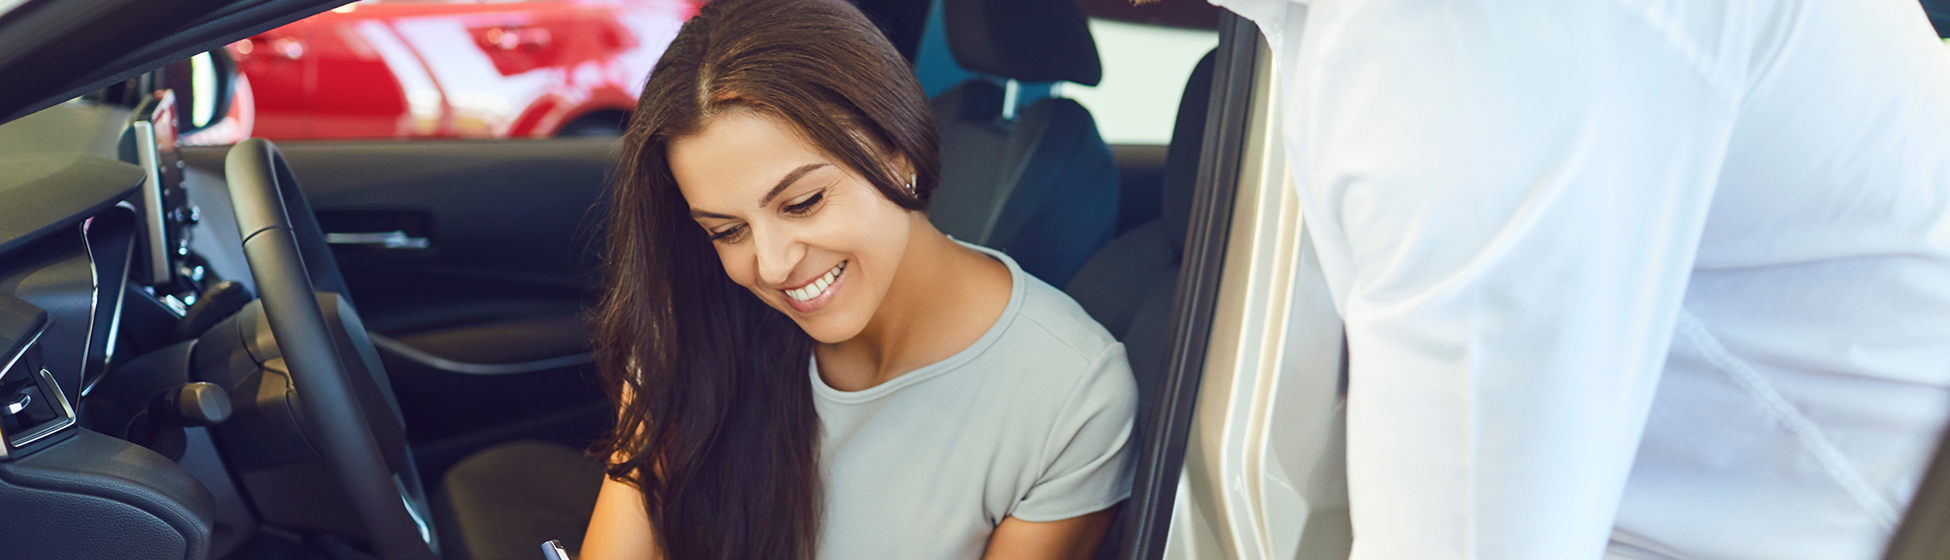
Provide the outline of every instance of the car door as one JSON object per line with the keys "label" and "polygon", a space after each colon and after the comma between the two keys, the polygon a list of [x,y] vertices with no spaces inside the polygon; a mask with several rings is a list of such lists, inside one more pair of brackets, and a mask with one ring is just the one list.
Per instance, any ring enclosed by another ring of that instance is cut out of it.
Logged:
{"label": "car door", "polygon": [[312,118],[316,66],[306,53],[312,27],[307,19],[237,42],[228,48],[237,61],[242,80],[247,82],[253,130],[258,135],[273,138],[308,137],[312,135]]}
{"label": "car door", "polygon": [[[607,429],[604,399],[595,382],[583,312],[597,294],[594,215],[616,154],[613,137],[541,139],[581,114],[599,109],[619,114],[634,105],[637,87],[695,3],[688,0],[478,2],[466,0],[349,3],[230,46],[253,90],[256,126],[235,137],[262,136],[276,140],[312,203],[395,387],[428,487],[459,457],[495,442],[526,437],[584,446]],[[189,164],[220,175],[227,145],[187,149]]]}
{"label": "car door", "polygon": [[[1345,361],[1341,325],[1303,223],[1281,139],[1270,50],[1254,25],[1229,13],[1224,21],[1201,177],[1202,201],[1213,208],[1201,223],[1196,216],[1186,259],[1202,233],[1208,246],[1222,247],[1207,278],[1184,278],[1193,308],[1210,322],[1201,339],[1185,340],[1176,386],[1158,430],[1183,437],[1179,446],[1146,450],[1162,457],[1142,487],[1158,499],[1145,508],[1170,522],[1140,542],[1142,558],[1201,559],[1227,558],[1346,559],[1352,542],[1344,464]],[[1202,350],[1202,363],[1189,360]]]}
{"label": "car door", "polygon": [[[461,456],[489,443],[519,436],[585,445],[606,429],[606,406],[596,385],[581,314],[596,293],[591,210],[598,203],[614,154],[610,139],[561,140],[284,142],[279,144],[317,213],[393,384],[424,474],[431,479]],[[221,173],[224,146],[186,149],[191,166]]]}

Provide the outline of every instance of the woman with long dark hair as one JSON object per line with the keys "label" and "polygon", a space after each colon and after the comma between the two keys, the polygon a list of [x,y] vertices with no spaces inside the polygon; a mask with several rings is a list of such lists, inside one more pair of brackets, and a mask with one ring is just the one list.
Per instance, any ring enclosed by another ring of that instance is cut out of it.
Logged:
{"label": "woman with long dark hair", "polygon": [[630,125],[607,222],[607,290],[597,315],[599,368],[620,412],[617,428],[596,450],[611,460],[582,553],[584,559],[1086,558],[1094,550],[1130,483],[1128,439],[1137,395],[1122,347],[1063,293],[1023,273],[1006,255],[948,239],[923,213],[939,173],[936,134],[925,97],[906,62],[856,9],[838,0],[726,0],[707,4],[680,32],[652,73]]}

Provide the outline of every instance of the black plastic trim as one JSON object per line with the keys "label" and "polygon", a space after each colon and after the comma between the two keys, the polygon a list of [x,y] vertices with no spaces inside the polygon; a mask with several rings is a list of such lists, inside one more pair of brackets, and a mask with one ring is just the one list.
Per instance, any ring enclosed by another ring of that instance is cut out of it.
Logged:
{"label": "black plastic trim", "polygon": [[[47,328],[49,315],[46,311],[14,296],[0,292],[0,376],[4,376],[35,341]],[[4,449],[0,449],[0,456],[4,456]]]}
{"label": "black plastic trim", "polygon": [[[186,0],[175,2],[137,2],[130,0],[109,0],[87,3],[70,0],[63,2],[36,2],[37,8],[59,7],[58,22],[91,17],[77,14],[101,14],[60,35],[51,48],[37,48],[33,56],[54,57],[60,65],[44,64],[29,68],[17,68],[18,64],[0,65],[0,77],[25,79],[25,83],[63,83],[66,87],[50,95],[40,86],[17,97],[0,93],[0,124],[187,58],[345,4],[347,0],[267,0],[262,2],[217,0]],[[78,49],[62,44],[88,40],[92,48]],[[197,14],[186,24],[179,24],[185,14]],[[148,36],[156,29],[173,29],[160,35]],[[38,14],[8,14],[10,22],[14,17]],[[39,94],[38,101],[24,96]],[[104,41],[101,36],[117,37]]]}
{"label": "black plastic trim", "polygon": [[0,257],[4,257],[104,210],[129,197],[143,181],[143,171],[135,165],[103,158],[74,154],[43,153],[0,156],[0,204]]}
{"label": "black plastic trim", "polygon": [[[165,457],[125,441],[80,428],[63,441],[15,461],[0,464],[0,494],[7,494],[9,507],[33,506],[70,515],[102,514],[124,506],[143,512],[179,535],[183,544],[183,560],[207,559],[216,503],[209,491],[189,473]],[[142,548],[161,543],[151,540],[157,533],[125,525],[75,527],[65,534],[15,534],[18,529],[9,517],[10,525],[0,528],[0,540],[8,549],[0,555],[9,558],[157,558],[157,551]],[[77,543],[76,535],[94,533],[87,543]],[[121,550],[122,554],[105,554],[111,550]]]}
{"label": "black plastic trim", "polygon": [[1260,38],[1253,23],[1228,11],[1220,17],[1220,39],[1184,257],[1173,305],[1172,323],[1175,327],[1161,374],[1156,410],[1144,432],[1132,497],[1125,512],[1130,531],[1120,558],[1149,560],[1163,558],[1177,488],[1183,469],[1187,439],[1199,388],[1219,289],[1232,211],[1253,100],[1254,81]]}

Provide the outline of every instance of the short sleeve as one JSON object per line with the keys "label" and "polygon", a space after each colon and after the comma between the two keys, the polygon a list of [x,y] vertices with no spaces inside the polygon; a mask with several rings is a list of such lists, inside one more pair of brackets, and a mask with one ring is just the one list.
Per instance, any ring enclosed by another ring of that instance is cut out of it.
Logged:
{"label": "short sleeve", "polygon": [[1052,426],[1042,451],[1042,474],[1009,513],[1010,517],[1033,522],[1057,521],[1104,510],[1130,496],[1133,473],[1133,447],[1130,443],[1138,393],[1122,344],[1111,344],[1090,364],[1090,369],[1072,390]]}

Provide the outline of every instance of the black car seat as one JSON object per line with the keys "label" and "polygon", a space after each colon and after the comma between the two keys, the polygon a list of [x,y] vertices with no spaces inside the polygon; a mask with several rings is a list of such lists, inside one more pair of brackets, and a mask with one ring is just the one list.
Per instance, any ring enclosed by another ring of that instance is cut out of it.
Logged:
{"label": "black car seat", "polygon": [[1160,190],[1161,214],[1158,219],[1134,227],[1104,246],[1083,265],[1065,291],[1125,346],[1140,393],[1140,421],[1150,409],[1171,328],[1170,316],[1190,219],[1190,208],[1200,156],[1216,53],[1208,53],[1194,68],[1185,86],[1170,141]]}
{"label": "black car seat", "polygon": [[961,240],[998,249],[1011,256],[1026,271],[1057,287],[1067,283],[1090,254],[1110,240],[1115,232],[1118,204],[1118,167],[1087,109],[1071,99],[1043,98],[1017,112],[1012,110],[1008,82],[1071,82],[1094,86],[1102,79],[1100,61],[1083,12],[1074,0],[943,0],[942,10],[951,52],[961,67],[988,76],[963,82],[931,101],[941,138],[942,180],[932,196],[930,219],[941,231]]}

